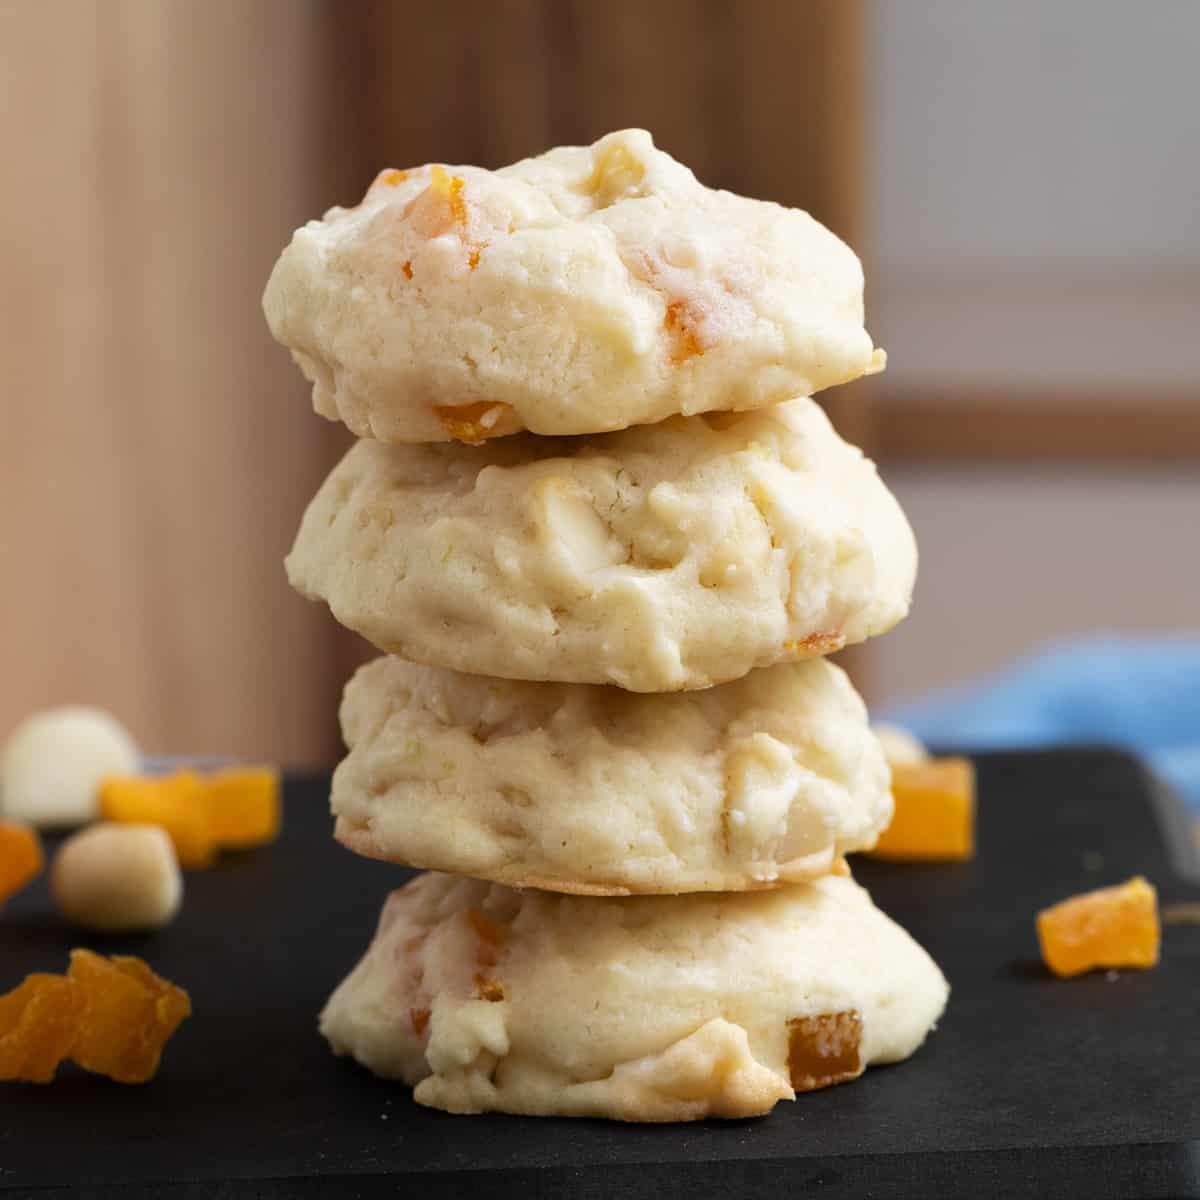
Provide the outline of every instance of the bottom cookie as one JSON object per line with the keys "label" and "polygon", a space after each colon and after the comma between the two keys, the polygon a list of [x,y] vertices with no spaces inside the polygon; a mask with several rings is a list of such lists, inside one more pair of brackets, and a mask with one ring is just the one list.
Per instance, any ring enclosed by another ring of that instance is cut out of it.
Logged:
{"label": "bottom cookie", "polygon": [[869,1065],[898,1061],[915,1052],[944,1009],[949,988],[930,956],[849,878],[833,877],[767,892],[597,899],[515,889],[429,872],[389,897],[368,953],[332,996],[321,1016],[321,1030],[337,1053],[350,1055],[375,1072],[414,1085],[417,1102],[456,1113],[501,1112],[657,1122],[767,1114],[780,1099],[855,1078]]}

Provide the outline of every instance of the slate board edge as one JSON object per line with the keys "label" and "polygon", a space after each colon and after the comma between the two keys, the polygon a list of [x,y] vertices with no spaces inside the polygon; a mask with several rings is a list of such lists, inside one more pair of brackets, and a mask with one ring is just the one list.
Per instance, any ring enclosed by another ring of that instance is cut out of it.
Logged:
{"label": "slate board edge", "polygon": [[115,1200],[155,1200],[232,1200],[352,1196],[360,1200],[394,1196],[410,1187],[419,1188],[422,1200],[439,1200],[494,1192],[497,1183],[528,1200],[666,1200],[671,1197],[773,1195],[782,1190],[804,1189],[827,1200],[868,1195],[877,1200],[915,1196],[971,1194],[974,1199],[1019,1196],[1089,1197],[1093,1200],[1159,1200],[1200,1195],[1200,1141],[939,1152],[807,1158],[740,1159],[723,1161],[720,1181],[714,1178],[711,1163],[693,1161],[610,1165],[601,1171],[592,1166],[468,1170],[414,1174],[368,1173],[318,1177],[247,1178],[223,1181],[104,1185],[99,1187],[24,1188],[3,1193],[15,1200]]}

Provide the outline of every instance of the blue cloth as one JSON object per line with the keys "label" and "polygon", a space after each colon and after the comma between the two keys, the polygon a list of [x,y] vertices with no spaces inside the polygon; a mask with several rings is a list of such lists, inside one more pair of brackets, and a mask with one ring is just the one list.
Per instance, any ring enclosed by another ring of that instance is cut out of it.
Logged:
{"label": "blue cloth", "polygon": [[925,742],[981,749],[1088,743],[1120,746],[1138,753],[1200,813],[1200,634],[1153,637],[1091,637],[1054,646],[988,679],[889,707],[879,718],[903,725]]}

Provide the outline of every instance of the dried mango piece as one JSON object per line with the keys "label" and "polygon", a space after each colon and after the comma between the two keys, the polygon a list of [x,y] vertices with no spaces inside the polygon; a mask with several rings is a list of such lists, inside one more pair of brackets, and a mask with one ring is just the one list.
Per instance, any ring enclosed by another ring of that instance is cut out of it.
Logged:
{"label": "dried mango piece", "polygon": [[699,339],[698,333],[703,317],[695,313],[685,300],[673,300],[666,305],[664,317],[664,326],[671,340],[671,363],[678,365],[693,357],[703,354],[704,348]]}
{"label": "dried mango piece", "polygon": [[84,996],[73,981],[58,975],[36,973],[30,975],[14,990],[0,997],[0,1080],[16,1080],[34,1083],[48,1083],[52,1080],[61,1061],[69,1055],[84,1006]]}
{"label": "dried mango piece", "polygon": [[44,865],[44,857],[39,836],[31,826],[14,822],[0,821],[0,904],[19,891],[40,874]]}
{"label": "dried mango piece", "polygon": [[[472,272],[477,268],[482,252],[490,244],[480,235],[490,229],[490,222],[477,209],[472,210],[468,205],[465,193],[466,182],[463,177],[451,174],[443,165],[432,165],[429,185],[408,202],[402,214],[416,235],[433,240],[455,231],[467,255],[467,265]],[[402,268],[408,277],[412,277],[411,262],[406,262]]]}
{"label": "dried mango piece", "polygon": [[126,776],[106,778],[100,787],[100,806],[103,819],[115,822],[159,825],[171,836],[180,865],[190,868],[210,866],[219,848],[249,848],[275,839],[280,828],[280,786],[278,772],[270,767],[227,768],[205,776],[186,770],[163,776]]}
{"label": "dried mango piece", "polygon": [[244,849],[270,842],[277,836],[280,828],[280,784],[278,771],[270,767],[249,767],[219,770],[204,780],[203,804],[207,809],[211,834],[217,845],[223,848]]}
{"label": "dried mango piece", "polygon": [[1043,961],[1057,976],[1070,977],[1096,968],[1151,967],[1158,963],[1160,932],[1155,888],[1139,875],[1120,885],[1096,890],[1072,897],[1040,912],[1037,916],[1037,928]]}
{"label": "dried mango piece", "polygon": [[50,1083],[61,1061],[68,1056],[83,1068],[123,1083],[144,1083],[156,1073],[164,1045],[192,1009],[187,993],[153,973],[141,959],[117,956],[109,960],[83,949],[72,951],[68,975],[32,974],[12,992],[0,997],[0,1079]]}
{"label": "dried mango piece", "polygon": [[472,908],[466,911],[466,920],[480,942],[477,951],[479,966],[491,966],[497,963],[500,951],[504,948],[507,938],[507,931],[505,927],[491,919],[478,909]]}
{"label": "dried mango piece", "polygon": [[480,973],[475,976],[476,992],[477,998],[490,1002],[500,1002],[506,999],[505,985],[496,979],[487,977]]}
{"label": "dried mango piece", "polygon": [[511,420],[514,411],[511,406],[503,402],[479,401],[452,407],[434,405],[434,411],[449,437],[472,445],[479,444],[489,438],[512,432],[516,429]]}
{"label": "dried mango piece", "polygon": [[861,1016],[857,1011],[849,1010],[788,1020],[788,1065],[791,1085],[797,1093],[814,1090],[850,1080],[863,1073],[866,1065],[861,1054],[862,1028]]}
{"label": "dried mango piece", "polygon": [[803,659],[816,656],[823,656],[835,653],[846,645],[845,636],[836,630],[832,632],[816,632],[798,640],[784,641],[784,649],[789,656],[796,659]]}
{"label": "dried mango piece", "polygon": [[496,966],[507,942],[507,928],[493,920],[477,909],[471,907],[466,913],[467,922],[477,938],[476,955],[477,970],[474,976],[477,997],[492,1002],[504,1001],[506,994],[504,985],[490,974],[490,969]]}
{"label": "dried mango piece", "polygon": [[140,1083],[149,1080],[157,1071],[163,1047],[192,1009],[188,993],[156,975],[138,958],[115,956],[110,961],[85,949],[72,951],[68,977],[80,986],[86,1002],[70,1055],[81,1067],[123,1083]]}
{"label": "dried mango piece", "polygon": [[455,230],[462,234],[467,230],[469,218],[464,192],[465,181],[462,177],[453,175],[440,165],[434,165],[431,170],[429,185],[410,200],[403,210],[403,214],[419,237],[434,239]]}
{"label": "dried mango piece", "polygon": [[214,859],[217,846],[205,797],[205,784],[198,774],[186,770],[163,776],[117,776],[103,780],[100,787],[100,808],[103,819],[118,822],[160,825],[172,839],[180,865],[190,868],[209,866]]}
{"label": "dried mango piece", "polygon": [[450,174],[445,168],[439,165],[434,165],[431,170],[431,189],[447,203],[453,220],[461,226],[465,226],[467,219],[466,203],[463,194],[465,183],[462,177]]}
{"label": "dried mango piece", "polygon": [[926,763],[892,765],[892,790],[895,806],[892,822],[880,836],[870,855],[885,859],[939,861],[965,861],[974,857],[975,781],[973,764],[966,758],[953,757],[932,760]]}

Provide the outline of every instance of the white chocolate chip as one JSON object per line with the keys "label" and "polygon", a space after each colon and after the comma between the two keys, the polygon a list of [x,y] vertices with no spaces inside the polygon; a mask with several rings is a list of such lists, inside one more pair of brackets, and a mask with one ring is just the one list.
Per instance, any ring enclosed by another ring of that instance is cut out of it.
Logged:
{"label": "white chocolate chip", "polygon": [[50,879],[51,892],[65,918],[85,928],[103,932],[145,930],[163,927],[175,917],[181,904],[183,883],[171,840],[162,828],[152,825],[101,823],[75,834],[62,845],[54,859]]}
{"label": "white chocolate chip", "polygon": [[67,707],[34,714],[16,727],[0,754],[0,800],[5,815],[39,827],[82,824],[95,819],[98,809],[98,785],[105,776],[135,773],[139,764],[139,751],[127,732],[106,712],[84,707]]}

